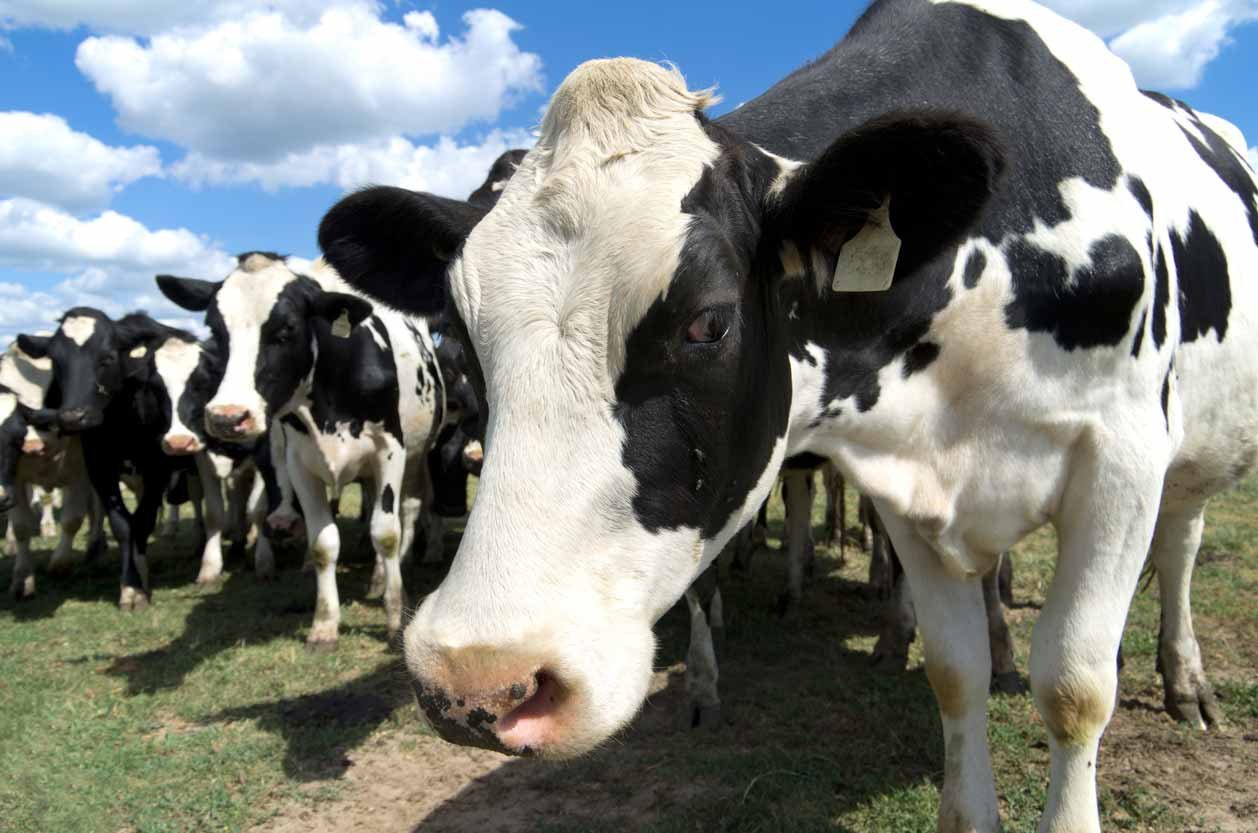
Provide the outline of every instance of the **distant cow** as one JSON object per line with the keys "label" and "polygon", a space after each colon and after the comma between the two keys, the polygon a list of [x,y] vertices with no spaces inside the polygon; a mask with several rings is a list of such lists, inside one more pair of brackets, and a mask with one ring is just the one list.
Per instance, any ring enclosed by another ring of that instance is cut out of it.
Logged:
{"label": "distant cow", "polygon": [[33,499],[36,488],[62,490],[62,503],[60,521],[61,536],[48,565],[49,573],[63,572],[71,566],[74,540],[85,516],[90,517],[88,559],[93,560],[104,552],[103,512],[88,480],[79,437],[61,437],[58,432],[39,430],[25,419],[29,410],[42,408],[52,379],[51,363],[47,359],[35,360],[21,352],[16,345],[11,345],[0,359],[0,511],[8,511],[15,561],[10,591],[15,598],[29,597],[36,591],[30,544],[31,538],[40,533],[40,520],[34,510]]}
{"label": "distant cow", "polygon": [[[171,340],[194,343],[193,335],[164,325],[141,313],[133,313],[115,321],[97,309],[77,306],[64,314],[55,333],[49,337],[20,335],[17,343],[24,352],[36,358],[50,357],[53,368],[53,382],[43,410],[32,415],[33,422],[81,437],[86,468],[96,494],[102,500],[122,557],[120,605],[126,611],[146,606],[151,600],[146,549],[175,462],[164,453],[160,443],[169,423],[169,400],[153,367],[153,353]],[[123,500],[120,483],[126,465],[133,467],[142,485],[134,513]]]}
{"label": "distant cow", "polygon": [[909,579],[945,740],[940,830],[990,832],[1000,827],[985,730],[990,663],[980,579],[1019,539],[1048,522],[1058,530],[1058,567],[1032,639],[1030,686],[1049,733],[1052,775],[1041,830],[1097,831],[1096,771],[1098,744],[1116,703],[1118,642],[1147,555],[1163,586],[1162,666],[1171,713],[1203,727],[1217,716],[1191,625],[1188,588],[1208,498],[1252,470],[1258,450],[1258,188],[1240,151],[1185,105],[1138,91],[1128,68],[1097,37],[1029,1],[877,0],[837,47],[715,122],[702,113],[712,95],[689,90],[678,73],[632,59],[591,62],[573,71],[553,96],[537,141],[494,209],[482,217],[430,196],[372,189],[346,198],[322,222],[324,253],[350,282],[397,306],[423,313],[449,294],[478,361],[490,407],[481,493],[446,582],[423,601],[403,640],[421,706],[443,737],[518,752],[571,756],[604,741],[634,715],[647,691],[654,643],[650,627],[755,513],[785,457],[808,450],[831,459],[876,505]]}
{"label": "distant cow", "polygon": [[226,442],[253,443],[273,424],[283,432],[288,474],[304,514],[310,550],[316,571],[318,595],[314,620],[307,642],[313,647],[334,647],[338,636],[340,607],[335,574],[341,539],[328,503],[327,488],[336,494],[347,484],[364,477],[372,482],[371,538],[385,574],[385,604],[390,639],[400,628],[404,598],[398,557],[408,550],[422,503],[429,495],[425,457],[444,419],[444,391],[426,321],[373,306],[348,288],[331,268],[317,261],[307,274],[297,274],[276,254],[253,252],[239,256],[237,270],[220,282],[159,275],[158,284],[167,297],[186,309],[203,312],[223,361],[222,380],[204,409],[208,434]]}

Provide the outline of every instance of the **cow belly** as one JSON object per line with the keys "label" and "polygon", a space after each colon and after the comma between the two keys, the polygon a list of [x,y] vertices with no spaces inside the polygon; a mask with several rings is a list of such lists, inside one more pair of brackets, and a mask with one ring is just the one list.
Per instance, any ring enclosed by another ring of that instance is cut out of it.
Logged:
{"label": "cow belly", "polygon": [[293,439],[295,453],[300,464],[327,485],[338,491],[365,476],[375,476],[381,456],[406,454],[400,443],[379,425],[367,422],[356,437],[346,426],[331,434],[299,435]]}

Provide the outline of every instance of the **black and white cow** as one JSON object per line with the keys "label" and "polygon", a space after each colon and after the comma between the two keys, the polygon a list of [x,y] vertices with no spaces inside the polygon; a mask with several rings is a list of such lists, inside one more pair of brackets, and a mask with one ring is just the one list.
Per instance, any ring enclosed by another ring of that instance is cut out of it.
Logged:
{"label": "black and white cow", "polygon": [[[161,324],[143,313],[133,313],[115,321],[97,309],[77,306],[64,314],[55,333],[49,337],[20,335],[16,343],[29,356],[52,359],[53,378],[43,410],[30,414],[33,423],[80,436],[89,479],[104,508],[120,550],[122,566],[119,606],[128,611],[145,606],[151,601],[146,550],[175,462],[163,450],[161,441],[170,422],[170,400],[155,368],[154,352],[175,342],[196,343],[193,335]],[[137,508],[133,513],[124,502],[119,483],[127,466],[134,469],[141,485]]]}
{"label": "black and white cow", "polygon": [[1057,570],[1032,638],[1030,687],[1049,732],[1052,768],[1041,831],[1097,831],[1096,753],[1116,700],[1118,642],[1141,569],[1149,553],[1163,588],[1162,664],[1171,712],[1203,727],[1215,714],[1191,622],[1188,589],[1207,499],[1252,470],[1258,441],[1258,187],[1240,152],[1186,106],[1138,91],[1128,68],[1093,34],[1024,0],[879,0],[836,48],[718,121],[703,117],[712,95],[688,90],[679,73],[627,58],[587,63],[555,92],[533,151],[484,217],[435,197],[380,188],[349,196],[324,219],[320,237],[326,256],[351,283],[405,310],[430,311],[448,291],[478,362],[489,408],[485,467],[467,531],[445,582],[420,605],[403,640],[422,711],[447,739],[552,757],[578,754],[604,741],[635,714],[647,690],[654,644],[651,627],[756,511],[786,456],[807,451],[830,458],[875,504],[907,572],[946,743],[940,830],[994,832],[1000,825],[985,729],[990,663],[980,579],[1024,535],[1048,522],[1059,532]]}
{"label": "black and white cow", "polygon": [[30,541],[36,534],[42,534],[35,496],[37,489],[62,491],[61,516],[53,531],[60,527],[61,536],[47,566],[50,574],[65,572],[72,566],[74,539],[86,516],[90,519],[87,556],[90,561],[102,554],[106,545],[103,529],[103,513],[86,474],[81,444],[77,437],[62,437],[58,432],[38,430],[25,419],[28,411],[41,409],[52,379],[51,362],[28,357],[13,343],[0,358],[0,511],[7,512],[15,562],[10,591],[15,598],[27,598],[35,593],[35,580]]}
{"label": "black and white cow", "polygon": [[308,642],[312,647],[334,647],[338,635],[340,606],[335,574],[341,539],[327,497],[357,479],[372,482],[371,538],[385,575],[384,599],[390,639],[399,631],[404,603],[399,557],[409,549],[422,501],[430,495],[424,458],[443,422],[444,391],[426,321],[381,308],[373,313],[372,304],[352,292],[329,266],[317,260],[306,274],[296,274],[280,256],[254,252],[240,256],[237,270],[220,282],[159,275],[158,285],[171,300],[189,310],[202,311],[225,363],[221,382],[204,408],[208,434],[226,442],[254,443],[273,424],[283,432],[288,475],[304,515],[309,548],[316,571],[318,599]]}

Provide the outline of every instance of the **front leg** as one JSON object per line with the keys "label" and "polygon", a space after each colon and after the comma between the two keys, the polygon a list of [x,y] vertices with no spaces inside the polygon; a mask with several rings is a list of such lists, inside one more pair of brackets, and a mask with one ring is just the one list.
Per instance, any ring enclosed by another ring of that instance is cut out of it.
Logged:
{"label": "front leg", "polygon": [[13,506],[8,513],[9,527],[8,534],[12,535],[16,554],[10,591],[15,601],[34,596],[36,587],[33,558],[30,548],[30,541],[36,531],[37,519],[34,513],[30,496],[30,489],[20,481],[15,487],[18,493]]}
{"label": "front leg", "polygon": [[795,619],[799,616],[805,567],[812,544],[811,511],[813,500],[813,471],[799,471],[787,470],[783,475],[783,493],[785,508],[787,567],[787,586],[778,603],[779,614],[788,619]]}
{"label": "front leg", "polygon": [[221,578],[223,567],[222,543],[225,521],[221,479],[207,453],[201,452],[196,455],[196,463],[204,504],[205,545],[202,554],[200,571],[196,580],[198,584],[211,583]]}
{"label": "front leg", "polygon": [[336,566],[339,555],[340,537],[330,506],[325,486],[301,462],[294,450],[295,443],[289,443],[288,472],[294,492],[304,511],[307,530],[308,556],[315,569],[317,594],[314,618],[307,640],[307,646],[312,649],[325,650],[335,648],[338,639],[340,614],[339,595],[336,579]]}
{"label": "front leg", "polygon": [[[96,433],[83,437],[83,449],[86,469],[93,488],[102,505],[120,552],[121,564],[119,607],[125,611],[137,610],[147,606],[148,598],[144,582],[135,564],[132,534],[132,514],[126,506],[120,487],[122,462],[109,438]],[[160,498],[160,485],[156,489]]]}
{"label": "front leg", "polygon": [[59,573],[68,573],[72,568],[74,561],[74,540],[92,501],[91,489],[86,482],[72,482],[63,488],[62,510],[59,522],[60,530],[60,538],[49,563],[48,569],[50,574]]}
{"label": "front leg", "polygon": [[1031,639],[1030,685],[1039,711],[1049,731],[1051,774],[1047,804],[1038,828],[1041,833],[1100,833],[1096,783],[1096,763],[1100,739],[1112,715],[1117,695],[1117,656],[1126,617],[1152,537],[1169,453],[1162,413],[1158,410],[1142,435],[1134,425],[1124,426],[1123,436],[1106,432],[1079,442],[1056,522],[1059,538],[1059,553],[1055,574]]}
{"label": "front leg", "polygon": [[695,728],[717,727],[720,723],[719,672],[716,651],[724,628],[722,604],[718,578],[718,567],[715,561],[686,591],[685,596],[690,615],[690,637],[686,663],[685,684],[688,697],[690,727]]}
{"label": "front leg", "polygon": [[939,833],[997,833],[1000,829],[994,780],[988,748],[986,708],[991,671],[986,619],[979,579],[958,577],[946,571],[939,557],[905,520],[880,503],[875,506],[882,525],[887,530],[907,576],[923,644],[927,676],[936,697],[941,716],[945,750],[944,781],[940,798]]}
{"label": "front leg", "polygon": [[405,601],[400,566],[400,556],[403,536],[400,514],[405,496],[403,484],[406,480],[406,451],[399,446],[389,453],[380,455],[376,475],[373,479],[374,490],[370,529],[372,543],[379,563],[383,567],[384,580],[383,599],[386,612],[388,642],[393,645],[401,629],[402,611]]}

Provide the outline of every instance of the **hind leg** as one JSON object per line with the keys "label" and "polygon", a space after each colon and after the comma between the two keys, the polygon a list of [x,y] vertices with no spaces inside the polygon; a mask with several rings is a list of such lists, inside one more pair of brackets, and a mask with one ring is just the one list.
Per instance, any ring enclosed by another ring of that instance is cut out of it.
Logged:
{"label": "hind leg", "polygon": [[1204,505],[1179,512],[1166,512],[1159,517],[1151,550],[1151,560],[1157,573],[1161,603],[1161,623],[1159,643],[1158,666],[1163,678],[1165,707],[1173,718],[1202,731],[1219,722],[1220,716],[1211,686],[1205,674],[1193,626],[1191,608],[1191,578],[1204,527]]}

